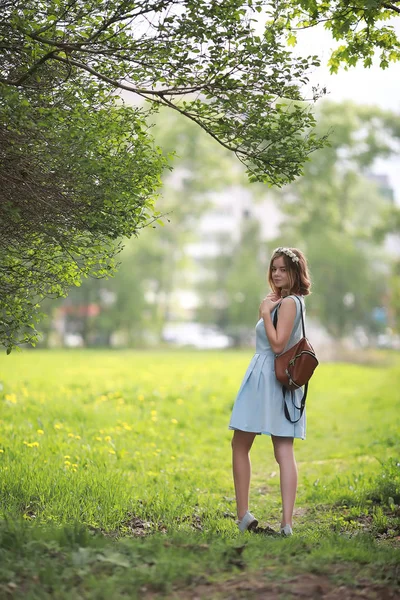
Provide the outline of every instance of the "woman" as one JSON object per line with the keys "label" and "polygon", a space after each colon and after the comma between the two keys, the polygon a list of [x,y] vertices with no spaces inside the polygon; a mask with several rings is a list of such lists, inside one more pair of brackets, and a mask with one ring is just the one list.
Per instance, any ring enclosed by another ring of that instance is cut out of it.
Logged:
{"label": "woman", "polygon": [[[254,529],[258,524],[257,520],[248,510],[251,467],[249,453],[256,434],[266,434],[271,436],[276,460],[279,464],[282,507],[281,534],[292,535],[292,520],[297,488],[297,467],[294,455],[293,444],[294,438],[305,439],[306,417],[305,410],[297,423],[292,423],[285,417],[284,402],[286,402],[292,420],[296,420],[300,414],[294,406],[299,406],[303,393],[301,389],[295,391],[293,400],[284,397],[281,385],[275,377],[274,366],[275,355],[279,354],[296,344],[302,336],[301,311],[305,312],[304,297],[310,293],[311,284],[306,259],[302,252],[295,248],[280,247],[275,250],[270,261],[268,280],[272,291],[261,303],[259,309],[259,320],[256,325],[256,353],[253,357],[242,381],[233,409],[229,427],[234,430],[232,442],[233,474],[235,487],[238,519],[237,523],[241,531]],[[279,314],[276,329],[273,322],[276,310]]]}

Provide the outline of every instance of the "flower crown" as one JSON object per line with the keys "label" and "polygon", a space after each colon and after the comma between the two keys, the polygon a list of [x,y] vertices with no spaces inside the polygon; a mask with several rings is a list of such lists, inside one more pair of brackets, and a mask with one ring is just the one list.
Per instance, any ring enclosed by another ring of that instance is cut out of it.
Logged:
{"label": "flower crown", "polygon": [[291,258],[294,263],[298,263],[300,259],[299,258],[293,251],[288,248],[283,247],[279,247],[275,249],[274,254],[278,252],[284,253],[285,254]]}

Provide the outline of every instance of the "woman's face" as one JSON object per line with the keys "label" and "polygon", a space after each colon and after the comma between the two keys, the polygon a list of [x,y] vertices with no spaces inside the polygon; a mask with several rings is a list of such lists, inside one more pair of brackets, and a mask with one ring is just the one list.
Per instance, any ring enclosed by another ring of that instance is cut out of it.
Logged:
{"label": "woman's face", "polygon": [[272,273],[272,279],[276,287],[281,290],[288,289],[289,285],[289,280],[288,275],[283,256],[281,256],[273,260],[271,271]]}

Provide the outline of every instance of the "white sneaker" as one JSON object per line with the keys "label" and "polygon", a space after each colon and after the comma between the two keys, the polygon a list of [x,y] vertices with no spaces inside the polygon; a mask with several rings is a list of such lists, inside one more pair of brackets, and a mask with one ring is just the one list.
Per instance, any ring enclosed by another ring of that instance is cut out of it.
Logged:
{"label": "white sneaker", "polygon": [[285,536],[289,536],[293,535],[292,527],[288,524],[287,524],[283,527],[281,527],[280,531],[281,535]]}
{"label": "white sneaker", "polygon": [[236,521],[236,522],[238,526],[239,530],[243,532],[247,530],[252,530],[257,527],[258,523],[258,521],[248,510],[241,520]]}

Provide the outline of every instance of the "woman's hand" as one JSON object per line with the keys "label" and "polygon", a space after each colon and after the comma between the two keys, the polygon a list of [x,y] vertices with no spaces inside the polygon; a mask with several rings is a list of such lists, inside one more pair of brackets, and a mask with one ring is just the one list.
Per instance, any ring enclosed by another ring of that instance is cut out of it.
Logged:
{"label": "woman's hand", "polygon": [[281,299],[281,296],[275,292],[272,291],[265,297],[268,298],[275,302]]}
{"label": "woman's hand", "polygon": [[267,307],[263,305],[264,300],[270,300],[275,303],[280,301],[281,299],[280,295],[279,295],[275,292],[271,291],[262,302],[259,307],[259,318],[263,317],[262,316],[262,309],[268,312],[273,309],[268,309]]}
{"label": "woman's hand", "polygon": [[260,315],[266,314],[270,313],[281,300],[281,298],[276,299],[272,299],[276,297],[274,294],[271,298],[271,294],[267,294],[269,295],[261,302],[259,309]]}

